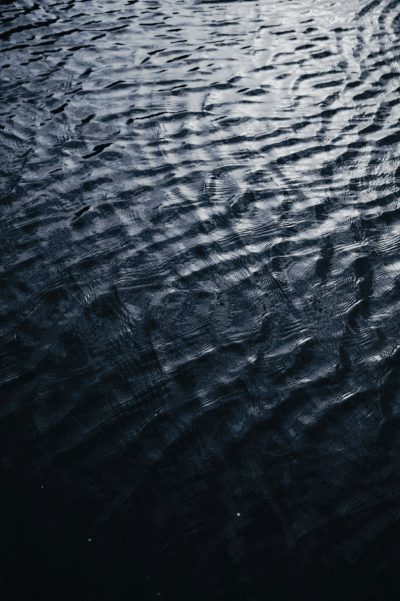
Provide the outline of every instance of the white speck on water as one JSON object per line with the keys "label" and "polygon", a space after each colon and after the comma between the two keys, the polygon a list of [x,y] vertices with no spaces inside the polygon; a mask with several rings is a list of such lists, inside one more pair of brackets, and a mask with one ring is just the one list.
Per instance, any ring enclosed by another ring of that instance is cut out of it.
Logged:
{"label": "white speck on water", "polygon": [[239,512],[237,512],[236,515],[237,517],[241,517],[241,513]]}
{"label": "white speck on water", "polygon": [[92,542],[92,538],[88,538],[88,542]]}

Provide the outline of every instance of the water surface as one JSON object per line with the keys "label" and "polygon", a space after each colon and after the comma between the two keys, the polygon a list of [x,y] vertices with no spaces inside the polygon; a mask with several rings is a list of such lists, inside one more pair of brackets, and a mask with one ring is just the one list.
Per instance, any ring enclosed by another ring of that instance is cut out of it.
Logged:
{"label": "water surface", "polygon": [[0,465],[1,587],[3,601],[282,601],[393,600],[399,592],[400,415],[399,380],[400,338],[399,76],[400,4],[392,0],[203,1],[199,0],[17,0],[0,6],[0,295]]}

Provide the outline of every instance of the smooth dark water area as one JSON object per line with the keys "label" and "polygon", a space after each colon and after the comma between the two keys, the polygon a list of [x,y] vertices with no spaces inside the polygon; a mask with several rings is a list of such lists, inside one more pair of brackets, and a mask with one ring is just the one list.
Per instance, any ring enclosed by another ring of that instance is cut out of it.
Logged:
{"label": "smooth dark water area", "polygon": [[391,0],[202,1],[198,0],[18,0],[0,5],[0,601],[393,601],[400,598],[400,180],[400,2]]}

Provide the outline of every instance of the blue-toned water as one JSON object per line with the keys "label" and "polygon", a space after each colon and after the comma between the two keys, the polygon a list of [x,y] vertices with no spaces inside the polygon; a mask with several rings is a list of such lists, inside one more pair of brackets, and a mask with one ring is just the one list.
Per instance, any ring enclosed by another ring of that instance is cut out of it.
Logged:
{"label": "blue-toned water", "polygon": [[203,1],[199,0],[17,0],[0,4],[0,596],[2,601],[392,601],[399,597],[400,421],[400,208],[399,201],[400,85],[400,2],[390,0]]}

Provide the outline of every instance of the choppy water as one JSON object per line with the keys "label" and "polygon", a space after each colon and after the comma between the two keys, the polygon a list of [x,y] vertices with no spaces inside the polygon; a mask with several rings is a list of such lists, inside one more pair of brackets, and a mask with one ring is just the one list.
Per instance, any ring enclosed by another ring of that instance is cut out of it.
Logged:
{"label": "choppy water", "polygon": [[399,591],[400,425],[400,304],[399,109],[400,2],[388,0],[203,1],[184,0],[20,0],[0,4],[1,319],[0,323],[1,579],[3,601],[150,601],[271,601],[395,599]]}

